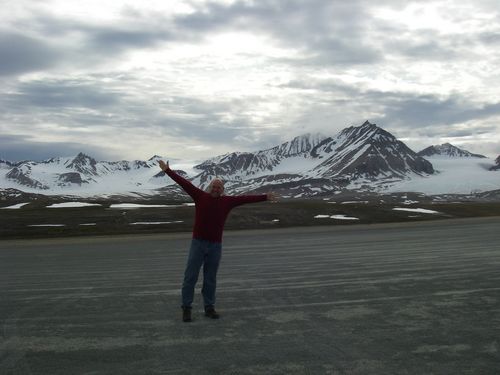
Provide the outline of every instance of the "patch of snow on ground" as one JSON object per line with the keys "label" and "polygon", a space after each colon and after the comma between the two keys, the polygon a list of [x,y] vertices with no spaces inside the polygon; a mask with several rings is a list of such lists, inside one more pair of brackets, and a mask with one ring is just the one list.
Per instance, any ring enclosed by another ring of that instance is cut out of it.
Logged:
{"label": "patch of snow on ground", "polygon": [[26,225],[29,227],[59,227],[66,226],[66,224],[36,224],[32,225]]}
{"label": "patch of snow on ground", "polygon": [[10,206],[4,207],[0,207],[0,209],[19,209],[24,206],[28,204],[29,204],[29,202],[27,203],[21,203]]}
{"label": "patch of snow on ground", "polygon": [[413,209],[411,208],[393,208],[393,210],[398,211],[403,211],[412,212],[423,213],[434,214],[438,214],[441,212],[426,209],[418,208]]}
{"label": "patch of snow on ground", "polygon": [[120,204],[113,204],[108,208],[115,209],[128,209],[149,208],[169,208],[178,207],[182,207],[185,205],[154,205],[140,204],[126,203],[122,203]]}
{"label": "patch of snow on ground", "polygon": [[359,220],[359,218],[353,217],[349,217],[345,215],[341,214],[343,215],[317,215],[313,217],[316,219],[325,219],[327,218],[341,220]]}
{"label": "patch of snow on ground", "polygon": [[181,223],[184,221],[167,221],[165,222],[136,222],[128,224],[130,225],[155,225],[168,224],[177,223]]}
{"label": "patch of snow on ground", "polygon": [[95,204],[80,202],[67,202],[63,203],[56,203],[46,207],[49,208],[75,208],[82,207],[99,206],[103,206],[100,204]]}
{"label": "patch of snow on ground", "polygon": [[95,223],[85,223],[81,224],[78,225],[82,226],[94,226],[98,224]]}
{"label": "patch of snow on ground", "polygon": [[329,218],[340,220],[359,220],[359,218],[353,217],[349,217],[345,215],[333,215]]}

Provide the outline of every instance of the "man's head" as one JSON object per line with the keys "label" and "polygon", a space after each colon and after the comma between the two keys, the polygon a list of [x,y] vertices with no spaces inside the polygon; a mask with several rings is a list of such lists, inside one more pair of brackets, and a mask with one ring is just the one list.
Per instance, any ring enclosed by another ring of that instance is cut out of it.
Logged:
{"label": "man's head", "polygon": [[224,184],[222,180],[218,178],[214,178],[210,183],[207,188],[207,192],[214,198],[219,197],[223,194],[224,190]]}

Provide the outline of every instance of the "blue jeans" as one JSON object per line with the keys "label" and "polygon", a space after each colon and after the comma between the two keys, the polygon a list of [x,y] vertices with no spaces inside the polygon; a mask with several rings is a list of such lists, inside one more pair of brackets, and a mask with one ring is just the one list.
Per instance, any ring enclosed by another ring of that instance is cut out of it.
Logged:
{"label": "blue jeans", "polygon": [[215,306],[216,277],[221,257],[222,248],[221,243],[212,242],[204,240],[193,239],[191,243],[189,254],[182,287],[182,307],[190,308],[193,302],[195,285],[197,281],[202,264],[203,264],[203,281],[202,294],[205,307]]}

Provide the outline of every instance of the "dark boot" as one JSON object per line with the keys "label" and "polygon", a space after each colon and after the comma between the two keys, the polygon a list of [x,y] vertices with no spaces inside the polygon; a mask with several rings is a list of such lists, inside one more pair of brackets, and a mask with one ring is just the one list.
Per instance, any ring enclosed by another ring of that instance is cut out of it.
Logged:
{"label": "dark boot", "polygon": [[213,319],[219,319],[220,315],[216,312],[213,306],[209,306],[205,308],[205,317],[207,317]]}
{"label": "dark boot", "polygon": [[192,322],[191,311],[191,307],[182,307],[183,313],[183,318],[182,316],[183,322]]}

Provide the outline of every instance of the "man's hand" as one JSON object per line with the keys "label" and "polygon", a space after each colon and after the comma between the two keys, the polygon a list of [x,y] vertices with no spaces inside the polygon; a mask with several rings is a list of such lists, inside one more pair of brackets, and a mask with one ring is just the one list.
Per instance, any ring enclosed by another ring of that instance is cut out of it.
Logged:
{"label": "man's hand", "polygon": [[169,162],[168,160],[166,164],[163,160],[160,160],[159,162],[159,166],[164,172],[170,168],[169,166]]}
{"label": "man's hand", "polygon": [[271,202],[276,203],[278,199],[278,197],[274,192],[270,192],[266,194],[267,196],[267,200]]}

